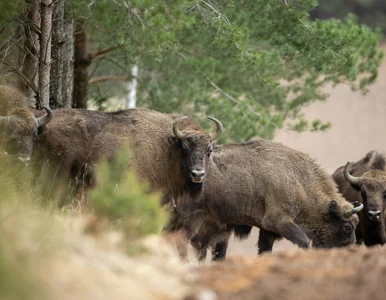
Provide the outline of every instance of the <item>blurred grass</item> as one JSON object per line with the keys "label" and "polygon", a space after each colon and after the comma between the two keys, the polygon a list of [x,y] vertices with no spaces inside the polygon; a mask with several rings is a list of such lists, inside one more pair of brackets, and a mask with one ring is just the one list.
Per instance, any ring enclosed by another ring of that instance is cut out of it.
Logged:
{"label": "blurred grass", "polygon": [[165,210],[160,207],[160,193],[150,192],[149,186],[137,179],[133,170],[129,168],[131,157],[129,151],[125,150],[120,151],[113,162],[104,161],[99,165],[96,173],[98,185],[95,189],[91,191],[91,206],[96,216],[107,219],[112,224],[123,231],[128,241],[128,250],[130,254],[135,254],[137,246],[136,241],[141,238],[149,234],[160,232],[167,221],[168,216]]}
{"label": "blurred grass", "polygon": [[17,165],[10,159],[6,156],[0,156],[0,234],[1,238],[0,247],[0,299],[46,299],[41,286],[35,269],[36,263],[42,259],[42,255],[47,254],[43,249],[47,240],[42,239],[45,230],[43,222],[49,220],[44,211],[39,211],[34,208],[34,198],[29,184],[30,180],[29,173],[25,171],[24,167]]}
{"label": "blurred grass", "polygon": [[[53,186],[57,193],[52,195],[51,202],[46,202],[44,192],[52,182],[41,180],[33,184],[32,172],[20,165],[15,165],[15,162],[6,156],[0,156],[0,235],[3,239],[0,243],[0,299],[50,299],[46,296],[50,292],[44,281],[50,278],[56,274],[46,275],[44,267],[58,251],[64,251],[62,243],[66,232],[57,221],[60,216],[66,215],[71,222],[71,216],[82,215],[82,210],[76,209],[76,199],[72,208],[58,208],[57,204],[61,195],[59,186]],[[117,228],[125,234],[127,254],[134,254],[144,251],[139,241],[148,234],[160,232],[167,219],[167,214],[160,206],[160,194],[150,192],[147,185],[137,180],[133,170],[129,170],[130,160],[130,155],[128,151],[121,151],[114,162],[102,162],[98,167],[96,173],[98,186],[90,194],[87,213],[107,222],[109,228]]]}

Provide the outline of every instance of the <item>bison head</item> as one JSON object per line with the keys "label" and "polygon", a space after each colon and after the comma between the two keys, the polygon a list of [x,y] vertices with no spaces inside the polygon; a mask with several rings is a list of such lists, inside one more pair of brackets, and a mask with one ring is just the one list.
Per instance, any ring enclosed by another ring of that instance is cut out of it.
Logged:
{"label": "bison head", "polygon": [[216,124],[217,128],[216,133],[211,133],[195,128],[187,127],[183,130],[179,130],[180,123],[188,117],[184,116],[175,121],[173,125],[173,132],[175,136],[175,142],[178,148],[181,149],[181,163],[182,171],[185,175],[187,181],[196,185],[198,184],[202,184],[205,178],[208,166],[208,160],[213,150],[213,143],[218,137],[221,134],[223,127],[220,121],[212,117],[207,117]]}
{"label": "bison head", "polygon": [[323,221],[312,240],[313,246],[319,248],[326,248],[347,246],[356,242],[355,230],[359,222],[359,217],[355,214],[363,209],[363,203],[355,207],[349,202],[347,201],[338,202],[337,200],[331,200]]}
{"label": "bison head", "polygon": [[40,127],[48,123],[52,117],[52,113],[50,109],[44,106],[47,115],[40,117],[36,117],[28,110],[18,110],[14,112],[9,116],[0,116],[1,140],[1,152],[17,159],[25,164],[29,162],[33,146],[33,139],[37,134]]}
{"label": "bison head", "polygon": [[349,163],[347,163],[345,167],[344,174],[345,178],[351,185],[356,190],[361,193],[362,202],[364,205],[364,212],[369,220],[373,222],[380,222],[384,219],[383,215],[383,211],[386,206],[386,172],[381,170],[370,170],[365,172],[359,177],[354,176],[349,173],[348,168]]}

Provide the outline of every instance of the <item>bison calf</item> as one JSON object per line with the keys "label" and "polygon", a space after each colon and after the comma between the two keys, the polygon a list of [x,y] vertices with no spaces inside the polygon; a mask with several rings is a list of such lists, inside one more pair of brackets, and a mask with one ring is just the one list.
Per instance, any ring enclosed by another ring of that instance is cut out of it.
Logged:
{"label": "bison calf", "polygon": [[184,201],[177,206],[175,204],[175,200],[165,196],[164,203],[171,211],[171,217],[168,224],[164,229],[166,232],[176,234],[180,238],[177,242],[177,249],[181,259],[186,260],[188,252],[187,249],[187,244],[189,241],[195,251],[197,259],[201,262],[206,259],[208,248],[211,248],[212,260],[217,261],[225,259],[229,240],[233,232],[236,238],[241,240],[248,237],[252,228],[248,226],[228,224],[224,224],[213,218],[205,209],[202,203],[191,201]]}

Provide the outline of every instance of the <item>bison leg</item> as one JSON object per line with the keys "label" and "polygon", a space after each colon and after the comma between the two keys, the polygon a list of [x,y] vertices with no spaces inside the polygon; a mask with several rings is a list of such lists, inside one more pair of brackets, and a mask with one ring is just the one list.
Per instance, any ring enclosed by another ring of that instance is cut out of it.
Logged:
{"label": "bison leg", "polygon": [[204,262],[206,258],[207,254],[208,243],[207,242],[202,240],[197,236],[196,236],[191,239],[191,244],[194,249],[196,256],[199,262]]}
{"label": "bison leg", "polygon": [[280,238],[280,236],[274,233],[261,228],[260,228],[259,232],[258,245],[258,254],[262,254],[264,252],[271,252],[272,250],[273,245],[276,239]]}
{"label": "bison leg", "polygon": [[187,246],[186,244],[176,243],[176,247],[177,247],[178,254],[181,260],[182,261],[186,262],[188,259],[188,251]]}
{"label": "bison leg", "polygon": [[359,228],[358,229],[359,225],[356,229],[355,233],[356,237],[356,244],[361,245],[364,241],[362,233],[360,229]]}
{"label": "bison leg", "polygon": [[227,249],[228,245],[228,240],[226,240],[216,244],[216,245],[212,250],[212,260],[214,261],[218,261],[225,260],[226,256]]}
{"label": "bison leg", "polygon": [[310,241],[306,234],[301,230],[301,228],[290,219],[286,218],[264,217],[262,224],[264,229],[275,233],[289,240],[297,245],[301,248],[308,248],[310,244]]}
{"label": "bison leg", "polygon": [[181,260],[185,262],[188,260],[188,242],[187,233],[184,231],[186,230],[179,230],[172,233],[172,234],[174,237],[174,239],[178,254]]}

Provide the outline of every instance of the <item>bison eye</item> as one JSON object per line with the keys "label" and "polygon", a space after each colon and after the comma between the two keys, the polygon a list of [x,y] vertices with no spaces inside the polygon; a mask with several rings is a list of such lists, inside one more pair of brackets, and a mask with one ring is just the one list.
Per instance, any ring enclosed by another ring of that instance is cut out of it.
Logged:
{"label": "bison eye", "polygon": [[209,157],[213,151],[213,146],[211,146],[207,149],[207,153]]}
{"label": "bison eye", "polygon": [[181,140],[175,137],[173,139],[175,144],[177,148],[181,149],[183,145]]}
{"label": "bison eye", "polygon": [[344,225],[343,228],[343,233],[348,234],[350,234],[352,231],[352,229],[350,225]]}
{"label": "bison eye", "polygon": [[366,191],[363,189],[361,189],[361,195],[363,199],[366,199],[367,198]]}

